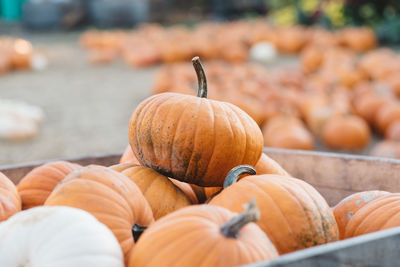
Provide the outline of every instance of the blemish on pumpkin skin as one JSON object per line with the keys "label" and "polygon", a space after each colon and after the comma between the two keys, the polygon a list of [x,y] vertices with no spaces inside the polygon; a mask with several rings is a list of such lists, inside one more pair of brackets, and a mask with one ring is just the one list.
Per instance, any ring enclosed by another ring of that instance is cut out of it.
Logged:
{"label": "blemish on pumpkin skin", "polygon": [[353,216],[354,214],[351,210],[349,213],[348,211],[347,218],[349,221]]}

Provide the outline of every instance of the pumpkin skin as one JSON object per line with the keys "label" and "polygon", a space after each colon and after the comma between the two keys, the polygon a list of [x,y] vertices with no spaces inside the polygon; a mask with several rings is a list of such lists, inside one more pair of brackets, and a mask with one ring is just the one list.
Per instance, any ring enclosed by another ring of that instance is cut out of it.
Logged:
{"label": "pumpkin skin", "polygon": [[327,121],[322,130],[322,139],[325,145],[330,148],[335,149],[361,149],[368,145],[370,138],[370,130],[368,124],[361,118],[357,116],[353,115],[336,115],[338,116],[333,116],[329,119]]}
{"label": "pumpkin skin", "polygon": [[277,116],[269,120],[264,126],[262,130],[264,138],[264,144],[269,147],[275,147],[293,149],[312,150],[314,146],[314,141],[312,136],[302,121],[295,117],[288,116],[282,115],[284,116]]}
{"label": "pumpkin skin", "polygon": [[199,97],[172,93],[164,93],[152,96],[141,103],[134,112],[129,123],[129,140],[134,153],[142,164],[153,169],[166,176],[185,182],[207,187],[222,186],[224,177],[232,167],[241,164],[256,164],[261,155],[263,147],[263,140],[261,131],[255,121],[247,114],[232,104],[206,99],[206,87],[205,76],[198,59],[194,57],[193,62],[199,77]]}
{"label": "pumpkin skin", "polygon": [[168,215],[156,222],[146,230],[139,240],[134,250],[132,250],[128,267],[143,266],[177,266],[181,267],[190,266],[236,266],[259,261],[271,259],[277,257],[276,250],[263,232],[253,223],[249,223],[240,229],[236,237],[227,237],[220,229],[236,215],[224,208],[205,205],[199,205],[184,208]]}
{"label": "pumpkin skin", "polygon": [[[232,211],[237,212],[243,204],[247,202],[254,197],[258,203],[261,214],[260,219],[257,223],[270,239],[280,254],[283,254],[310,247],[338,240],[338,230],[334,216],[330,208],[325,200],[313,187],[301,180],[287,176],[275,175],[251,175],[243,178],[239,181],[225,188],[208,203],[211,205],[215,205],[224,207]],[[238,172],[235,179],[246,172]]]}
{"label": "pumpkin skin", "polygon": [[150,168],[143,166],[133,166],[122,171],[121,173],[127,177],[138,186],[151,207],[155,220],[156,220],[174,211],[192,204],[190,200],[181,189],[174,184],[171,180]]}
{"label": "pumpkin skin", "polygon": [[120,159],[120,162],[118,163],[131,163],[135,164],[140,165],[140,163],[133,153],[132,149],[131,149],[130,145],[128,145],[125,150]]}
{"label": "pumpkin skin", "polygon": [[21,197],[23,210],[31,208],[37,206],[43,205],[47,198],[59,182],[72,172],[82,167],[80,165],[72,163],[65,161],[57,161],[55,162],[47,163],[35,168],[23,177],[23,178],[19,183],[17,187],[19,193]]}
{"label": "pumpkin skin", "polygon": [[387,129],[394,121],[399,120],[400,120],[400,104],[397,102],[390,102],[385,105],[384,105],[379,109],[377,114],[376,117],[376,125],[380,132],[384,133]]}
{"label": "pumpkin skin", "polygon": [[18,212],[21,211],[21,199],[18,193],[17,189],[12,181],[2,173],[0,171],[0,221],[2,221],[6,220],[13,215]]}
{"label": "pumpkin skin", "polygon": [[109,229],[101,223],[93,216],[87,212],[69,207],[46,207],[42,206],[23,211],[13,216],[8,220],[0,224],[0,266],[15,267],[25,266],[36,267],[62,267],[66,266],[83,267],[91,266],[104,267],[124,267],[123,255],[117,240]]}
{"label": "pumpkin skin", "polygon": [[132,227],[136,224],[143,226],[149,226],[154,220],[151,209],[149,205],[138,187],[125,176],[117,172],[105,167],[93,165],[89,165],[68,175],[54,190],[45,202],[45,206],[68,206],[82,209],[94,215],[99,221],[103,223],[113,232],[120,244],[125,257],[133,246],[134,242],[132,234]]}
{"label": "pumpkin skin", "polygon": [[[192,204],[198,204],[198,198],[191,185],[171,178],[168,178],[171,182],[185,194]],[[139,165],[131,163],[122,163],[108,167],[116,171],[121,172],[122,172],[128,169],[139,166]],[[167,187],[171,188],[170,186]]]}
{"label": "pumpkin skin", "polygon": [[339,237],[342,241],[344,238],[346,227],[348,223],[354,215],[360,209],[368,203],[377,198],[391,193],[388,192],[375,190],[377,191],[369,191],[359,192],[351,195],[342,200],[333,208],[333,212],[338,226],[339,232]]}
{"label": "pumpkin skin", "polygon": [[348,223],[346,229],[345,234],[345,238],[348,238],[378,231],[395,227],[400,226],[400,206],[398,205],[400,198],[400,193],[391,193],[393,194],[388,194],[375,199],[364,206],[354,215]]}
{"label": "pumpkin skin", "polygon": [[265,174],[276,174],[286,176],[292,176],[274,160],[268,156],[264,153],[263,153],[260,159],[255,166],[256,171],[258,175]]}

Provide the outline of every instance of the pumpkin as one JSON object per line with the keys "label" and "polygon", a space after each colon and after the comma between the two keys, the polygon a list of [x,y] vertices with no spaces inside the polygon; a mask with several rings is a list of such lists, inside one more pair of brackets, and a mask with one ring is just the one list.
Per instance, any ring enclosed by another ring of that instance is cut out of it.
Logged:
{"label": "pumpkin", "polygon": [[118,55],[117,51],[113,50],[115,49],[105,48],[95,48],[97,49],[93,49],[89,50],[88,59],[91,64],[99,65],[104,64],[108,64],[115,60]]}
{"label": "pumpkin", "polygon": [[[286,176],[292,176],[281,167],[278,163],[264,153],[263,153],[260,159],[257,163],[255,167],[257,174],[276,174]],[[218,193],[222,191],[222,187],[205,187],[204,189],[206,197],[209,200]]]}
{"label": "pumpkin", "polygon": [[[196,194],[192,186],[189,184],[170,178],[168,178],[174,185],[174,186],[178,188],[186,195],[187,199],[189,199],[192,205],[193,204],[199,204],[198,199]],[[108,167],[116,171],[121,172],[125,171],[125,170],[139,166],[139,165],[131,163],[122,163]],[[172,189],[169,185],[167,186],[171,189]]]}
{"label": "pumpkin", "polygon": [[260,219],[257,223],[260,227],[267,235],[275,246],[280,254],[287,253],[306,248],[338,240],[338,231],[334,216],[330,208],[325,200],[312,186],[301,180],[287,176],[277,175],[253,175],[247,176],[236,182],[241,175],[248,174],[255,174],[255,169],[247,165],[242,165],[232,169],[226,178],[223,191],[214,197],[208,204],[215,205],[224,207],[232,211],[237,212],[243,204],[248,202],[251,198],[255,198],[259,206],[261,213]]}
{"label": "pumpkin", "polygon": [[57,161],[53,162],[47,163],[35,168],[24,176],[17,186],[18,191],[22,201],[22,208],[23,210],[31,208],[37,206],[43,205],[47,198],[59,182],[72,172],[82,167],[77,164],[72,163],[65,161]]}
{"label": "pumpkin", "polygon": [[132,149],[131,149],[130,145],[128,145],[125,150],[120,159],[120,163],[131,163],[135,164],[140,165],[139,161],[138,160],[133,153]]}
{"label": "pumpkin", "polygon": [[204,188],[203,187],[191,184],[189,184],[191,187],[197,198],[198,202],[199,203],[203,203],[207,200]]}
{"label": "pumpkin", "polygon": [[21,211],[21,199],[15,186],[13,182],[7,177],[2,173],[0,171],[0,221],[2,221],[6,220],[11,216],[20,211]]}
{"label": "pumpkin", "polygon": [[277,116],[271,119],[263,126],[262,130],[264,138],[264,144],[269,147],[275,147],[293,149],[312,150],[314,146],[314,141],[312,136],[302,121],[295,117],[283,115],[281,116]]}
{"label": "pumpkin", "polygon": [[361,118],[357,116],[353,115],[338,115],[330,117],[323,127],[322,132],[322,140],[325,145],[330,148],[335,149],[361,149],[368,145],[370,138],[370,130],[368,124]]}
{"label": "pumpkin", "polygon": [[371,150],[369,154],[372,156],[380,157],[395,158],[400,158],[400,142],[389,140],[384,140],[386,141],[381,141],[375,144],[375,145]]}
{"label": "pumpkin", "polygon": [[386,195],[390,192],[383,191],[379,191],[369,191],[359,192],[351,195],[342,200],[333,208],[333,212],[338,226],[340,239],[344,239],[347,224],[358,210],[359,210],[368,203],[377,198]]}
{"label": "pumpkin", "polygon": [[387,103],[380,108],[376,116],[376,125],[380,132],[385,133],[385,132],[390,125],[392,123],[397,120],[400,120],[400,105],[397,101],[393,101]]}
{"label": "pumpkin", "polygon": [[303,49],[300,55],[301,64],[302,68],[305,73],[311,73],[319,69],[323,61],[323,49],[319,47],[311,46],[308,47],[304,49]]}
{"label": "pumpkin", "polygon": [[261,155],[263,147],[262,133],[254,120],[244,112],[232,104],[206,99],[207,93],[207,87],[206,78],[199,59],[195,57],[193,62],[198,78],[199,86],[198,97],[172,93],[164,93],[153,96],[142,102],[134,112],[129,123],[129,140],[134,153],[142,164],[149,167],[166,176],[185,182],[202,186],[222,186],[224,177],[231,168],[239,164],[256,164]]}
{"label": "pumpkin", "polygon": [[400,141],[400,120],[395,120],[397,121],[393,121],[387,128],[385,132],[385,139],[389,140]]}
{"label": "pumpkin", "polygon": [[105,167],[93,165],[89,165],[70,174],[55,188],[46,201],[44,205],[51,206],[68,206],[82,209],[94,215],[99,221],[103,223],[113,232],[120,244],[125,257],[133,246],[134,240],[132,233],[134,226],[147,226],[154,221],[151,209],[149,205],[138,187],[125,176],[117,172]]}
{"label": "pumpkin", "polygon": [[145,231],[130,256],[128,267],[141,266],[194,266],[236,266],[274,258],[278,256],[276,250],[267,237],[253,222],[258,220],[259,212],[254,202],[250,202],[243,213],[235,214],[223,208],[206,205],[199,205],[185,208],[170,214],[159,220]]}
{"label": "pumpkin", "polygon": [[354,100],[354,106],[356,114],[360,116],[370,123],[374,123],[376,115],[379,109],[387,103],[388,101],[386,98],[372,94],[368,93],[359,98]]}
{"label": "pumpkin", "polygon": [[276,174],[286,176],[292,176],[274,160],[268,156],[267,156],[264,152],[261,157],[255,166],[255,167],[257,174]]}
{"label": "pumpkin", "polygon": [[84,211],[69,207],[48,207],[40,206],[19,213],[13,216],[7,221],[0,224],[0,266],[15,267],[25,266],[36,267],[63,267],[67,266],[82,267],[92,266],[103,267],[123,267],[124,265],[122,252],[117,240],[109,229],[101,223],[92,215]]}
{"label": "pumpkin", "polygon": [[187,195],[167,177],[157,172],[150,168],[143,166],[132,166],[120,172],[127,177],[137,185],[150,205],[155,219],[156,220],[176,210],[193,204]]}
{"label": "pumpkin", "polygon": [[390,228],[400,226],[400,208],[399,204],[400,197],[400,193],[393,193],[391,194],[387,194],[373,200],[365,205],[355,213],[347,225],[344,237],[347,238],[353,237]]}

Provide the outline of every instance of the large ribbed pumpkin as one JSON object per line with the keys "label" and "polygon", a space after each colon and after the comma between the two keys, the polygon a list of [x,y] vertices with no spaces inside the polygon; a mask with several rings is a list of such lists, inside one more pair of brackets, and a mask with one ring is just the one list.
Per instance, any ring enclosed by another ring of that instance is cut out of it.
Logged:
{"label": "large ribbed pumpkin", "polygon": [[132,231],[135,226],[148,226],[154,221],[151,209],[149,205],[138,187],[125,176],[108,168],[94,165],[91,165],[74,172],[67,176],[54,190],[45,202],[45,205],[52,206],[69,206],[85,210],[93,215],[113,232],[120,244],[125,256],[133,246],[134,242]]}
{"label": "large ribbed pumpkin", "polygon": [[7,219],[11,216],[20,211],[21,211],[21,200],[19,195],[17,189],[12,181],[2,173],[0,171],[0,221],[3,221]]}
{"label": "large ribbed pumpkin", "polygon": [[257,200],[261,213],[260,219],[257,223],[260,227],[267,235],[275,246],[280,254],[286,253],[338,240],[338,231],[334,216],[330,208],[325,200],[312,186],[301,180],[287,176],[277,175],[253,175],[247,176],[235,183],[235,182],[242,174],[255,174],[254,168],[250,166],[237,166],[228,175],[222,192],[214,197],[208,204],[221,206],[235,212],[240,211],[243,204],[248,202],[253,197]]}
{"label": "large ribbed pumpkin", "polygon": [[181,267],[212,266],[236,266],[269,259],[277,257],[277,252],[268,238],[257,225],[251,222],[258,220],[259,214],[255,203],[251,202],[243,213],[237,215],[221,207],[205,205],[199,205],[183,208],[164,217],[156,222],[146,230],[131,253],[128,267],[133,267],[137,266],[144,267],[150,266]]}
{"label": "large ribbed pumpkin", "polygon": [[23,178],[19,183],[17,187],[19,193],[21,197],[23,210],[31,208],[37,206],[43,205],[45,201],[57,184],[69,174],[69,173],[82,167],[80,165],[72,163],[65,161],[57,161],[53,162],[47,163],[35,168],[23,177]]}
{"label": "large ribbed pumpkin", "polygon": [[194,58],[193,63],[198,76],[199,86],[198,97],[174,93],[164,93],[152,96],[141,103],[134,112],[129,123],[129,140],[133,151],[140,163],[151,168],[168,177],[172,177],[181,181],[202,186],[222,186],[225,176],[231,168],[240,164],[256,164],[262,154],[263,140],[262,134],[256,122],[247,114],[237,107],[229,103],[207,99],[206,78],[198,58]]}
{"label": "large ribbed pumpkin", "polygon": [[400,226],[400,193],[392,193],[379,197],[368,203],[356,212],[348,223],[346,227],[344,238],[348,238],[382,230],[386,229]]}
{"label": "large ribbed pumpkin", "polygon": [[368,203],[379,197],[386,195],[390,192],[374,190],[376,191],[369,191],[359,192],[351,195],[342,200],[333,208],[333,212],[338,226],[339,234],[340,239],[344,239],[347,224],[358,210],[359,210]]}

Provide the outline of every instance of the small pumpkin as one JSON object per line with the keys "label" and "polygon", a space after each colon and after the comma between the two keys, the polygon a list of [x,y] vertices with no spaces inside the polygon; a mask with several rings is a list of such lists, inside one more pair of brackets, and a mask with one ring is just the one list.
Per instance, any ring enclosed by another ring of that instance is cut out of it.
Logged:
{"label": "small pumpkin", "polygon": [[396,141],[400,141],[400,120],[395,120],[397,121],[393,121],[387,128],[385,132],[385,139],[390,140]]}
{"label": "small pumpkin", "polygon": [[12,181],[2,173],[0,171],[0,222],[6,220],[13,215],[18,212],[21,211],[21,199],[18,193],[17,189]]}
{"label": "small pumpkin", "polygon": [[72,172],[82,167],[80,165],[72,163],[65,161],[57,161],[53,162],[47,163],[35,168],[24,176],[17,186],[18,191],[22,201],[22,208],[23,210],[31,208],[37,206],[43,205],[47,198],[59,182]]}
{"label": "small pumpkin", "polygon": [[198,97],[172,93],[164,93],[153,96],[142,102],[134,112],[129,123],[129,140],[134,153],[142,164],[149,167],[166,176],[185,182],[202,186],[222,186],[224,177],[231,168],[239,164],[256,164],[261,155],[263,146],[262,134],[256,122],[247,114],[232,104],[206,99],[207,93],[207,87],[206,78],[198,57],[194,57],[193,62],[198,78],[199,86]]}
{"label": "small pumpkin", "polygon": [[206,205],[191,206],[172,213],[159,220],[144,232],[130,256],[128,267],[141,266],[221,266],[236,266],[274,258],[278,256],[277,251],[263,232],[253,222],[258,220],[259,212],[254,202],[250,202],[243,213],[237,215],[224,208]]}
{"label": "small pumpkin", "polygon": [[191,199],[173,182],[162,174],[160,174],[152,169],[144,166],[132,166],[120,172],[127,177],[138,186],[152,209],[154,218],[156,220],[174,211],[192,204]]}
{"label": "small pumpkin", "polygon": [[400,193],[393,193],[391,194],[387,194],[373,200],[365,205],[355,213],[348,223],[346,227],[344,238],[348,238],[357,236],[382,230],[400,226],[400,205],[398,204],[400,200]]}
{"label": "small pumpkin", "polygon": [[134,227],[150,225],[154,220],[150,206],[146,200],[138,187],[125,176],[117,172],[105,167],[94,165],[90,165],[69,174],[54,190],[47,199],[45,203],[46,206],[68,206],[78,208],[87,211],[96,217],[99,221],[103,223],[113,232],[120,244],[124,254],[126,257],[134,243],[134,239],[132,231],[136,229]]}
{"label": "small pumpkin", "polygon": [[269,147],[275,147],[293,149],[312,150],[314,146],[314,141],[312,136],[302,121],[295,117],[283,115],[281,116],[277,116],[271,119],[263,126],[262,130],[264,138],[264,144]]}
{"label": "small pumpkin", "polygon": [[[237,212],[243,204],[247,202],[254,197],[259,205],[261,213],[260,219],[257,223],[260,227],[267,235],[275,246],[280,254],[287,253],[306,248],[338,240],[338,230],[334,216],[330,208],[325,200],[312,186],[301,180],[287,176],[277,175],[255,175],[255,169],[247,165],[242,165],[232,169],[226,178],[223,191],[214,197],[208,204],[215,205],[224,207],[232,211]],[[243,178],[236,182],[238,178],[245,174],[251,174]]]}
{"label": "small pumpkin", "polygon": [[42,206],[26,210],[16,214],[6,221],[0,224],[0,266],[15,267],[25,266],[36,267],[63,267],[67,266],[82,267],[92,266],[103,267],[124,267],[123,255],[118,242],[110,230],[93,216],[85,211],[69,207],[48,207]]}
{"label": "small pumpkin", "polygon": [[400,103],[396,101],[391,101],[382,106],[378,111],[377,115],[376,116],[376,125],[380,132],[385,133],[385,132],[390,125],[392,123],[397,120],[400,120]]}
{"label": "small pumpkin", "polygon": [[333,212],[338,226],[340,239],[344,239],[347,224],[358,210],[359,210],[368,203],[379,197],[389,194],[389,192],[376,190],[374,191],[369,191],[359,192],[351,195],[342,200],[333,208]]}
{"label": "small pumpkin", "polygon": [[129,144],[124,151],[120,159],[120,163],[130,163],[140,165],[139,161],[138,160],[135,156]]}
{"label": "small pumpkin", "polygon": [[323,127],[322,132],[322,140],[325,145],[330,148],[335,149],[361,149],[368,145],[370,138],[370,130],[368,124],[361,118],[355,115],[339,115],[330,117]]}

